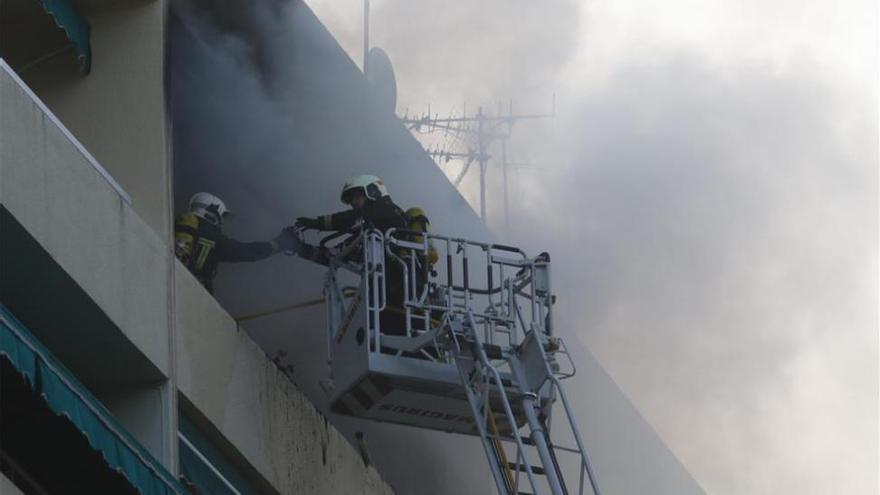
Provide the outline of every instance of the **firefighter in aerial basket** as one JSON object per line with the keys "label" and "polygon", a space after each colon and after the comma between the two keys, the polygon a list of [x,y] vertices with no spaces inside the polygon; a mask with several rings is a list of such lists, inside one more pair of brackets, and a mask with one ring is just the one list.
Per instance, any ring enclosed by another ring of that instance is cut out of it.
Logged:
{"label": "firefighter in aerial basket", "polygon": [[213,294],[213,282],[220,262],[246,262],[262,260],[282,251],[292,251],[296,249],[297,238],[286,229],[273,239],[265,242],[240,242],[225,235],[222,230],[223,221],[231,213],[217,196],[203,191],[192,196],[189,205],[189,211],[178,218],[175,223],[175,253],[178,258],[209,292]]}
{"label": "firefighter in aerial basket", "polygon": [[[384,233],[390,228],[403,229],[408,228],[408,221],[404,211],[393,202],[383,181],[374,175],[357,175],[346,181],[342,189],[340,199],[351,209],[314,218],[299,217],[293,229],[297,231],[308,230],[349,232],[364,228],[374,228]],[[402,315],[404,274],[398,263],[386,262],[386,298],[388,308],[379,316],[382,333],[401,335],[405,332],[405,321]],[[328,266],[332,254],[329,249],[299,241],[296,252],[300,257]]]}

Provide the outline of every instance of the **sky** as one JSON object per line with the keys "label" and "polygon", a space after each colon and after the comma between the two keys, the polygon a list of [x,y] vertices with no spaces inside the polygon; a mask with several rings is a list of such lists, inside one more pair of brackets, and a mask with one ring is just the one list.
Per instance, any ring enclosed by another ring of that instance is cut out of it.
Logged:
{"label": "sky", "polygon": [[[553,254],[561,326],[587,346],[707,493],[878,494],[878,8],[875,1],[673,0],[664,2],[487,0],[476,2],[371,0],[371,43],[384,48],[396,69],[398,114],[417,114],[430,108],[444,116],[514,104],[516,112],[548,112],[555,97],[555,119],[516,123],[509,144],[510,229],[503,218],[501,172],[497,159],[488,168],[489,225],[502,238]],[[362,57],[361,0],[308,0],[310,6],[358,64]],[[472,205],[479,205],[477,173],[467,174],[460,188]],[[443,164],[447,177],[457,176],[461,163]]]}

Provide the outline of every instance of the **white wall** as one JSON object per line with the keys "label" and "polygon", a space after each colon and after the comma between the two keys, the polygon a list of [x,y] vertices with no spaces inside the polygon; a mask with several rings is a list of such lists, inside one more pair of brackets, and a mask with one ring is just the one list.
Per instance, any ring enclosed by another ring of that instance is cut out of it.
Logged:
{"label": "white wall", "polygon": [[[138,437],[142,445],[151,453],[160,453],[169,451],[167,443],[170,439],[166,432],[171,428],[167,420],[168,398],[167,382],[143,385],[120,387],[111,391],[100,391],[96,394],[99,399],[129,431],[142,432]],[[166,419],[156,413],[160,411],[166,414]]]}
{"label": "white wall", "polygon": [[56,123],[28,93],[27,89],[19,86],[7,72],[0,71],[0,85],[2,108],[0,115],[0,199],[2,203],[140,350],[167,376],[170,363],[168,340],[169,309],[167,296],[168,276],[165,268],[171,257],[170,250],[133,210]]}
{"label": "white wall", "polygon": [[[3,173],[7,183],[3,200],[7,207],[76,279],[111,318],[166,375],[169,371],[168,327],[170,319],[167,298],[169,254],[170,224],[169,185],[164,90],[164,0],[141,2],[85,3],[83,14],[91,25],[92,71],[87,77],[69,73],[67,65],[50,61],[26,72],[26,82],[59,120],[124,189],[135,208],[131,208],[106,183],[37,106],[4,79],[3,134],[8,145],[3,158]],[[144,229],[145,222],[154,230]]]}
{"label": "white wall", "polygon": [[[0,199],[3,205],[112,323],[112,328],[99,329],[70,325],[64,338],[88,341],[96,331],[119,332],[158,370],[159,378],[170,375],[168,269],[171,257],[170,250],[134,211],[106,177],[90,155],[84,152],[37,99],[4,65],[0,73]],[[138,421],[128,422],[129,414],[120,418],[136,437],[149,447],[166,449],[151,451],[157,458],[173,464],[173,449],[163,435],[168,435],[168,402],[153,401]],[[60,302],[48,299],[43,303],[47,312]],[[112,354],[118,349],[97,349]],[[92,361],[102,356],[91,356]]]}
{"label": "white wall", "polygon": [[80,2],[83,14],[91,26],[92,65],[90,74],[84,77],[70,72],[68,65],[52,61],[37,66],[25,73],[24,79],[59,118],[126,190],[132,197],[135,211],[164,239],[170,239],[169,168],[164,85],[164,24],[166,9],[166,0],[144,1]]}

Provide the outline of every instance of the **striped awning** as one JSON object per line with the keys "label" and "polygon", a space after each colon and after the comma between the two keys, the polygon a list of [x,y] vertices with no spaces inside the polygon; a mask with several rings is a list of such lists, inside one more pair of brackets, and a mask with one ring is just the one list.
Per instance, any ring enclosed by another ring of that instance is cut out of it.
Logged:
{"label": "striped awning", "polygon": [[30,387],[41,397],[55,414],[67,418],[85,436],[92,448],[101,453],[109,468],[121,473],[141,495],[185,495],[189,494],[165,468],[148,453],[100,403],[4,306],[0,303],[0,359],[6,359],[24,378]]}

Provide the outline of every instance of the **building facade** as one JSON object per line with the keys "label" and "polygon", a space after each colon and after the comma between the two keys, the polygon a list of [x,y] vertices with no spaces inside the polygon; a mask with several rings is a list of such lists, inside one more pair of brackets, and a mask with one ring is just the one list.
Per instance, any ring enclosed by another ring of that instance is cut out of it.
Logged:
{"label": "building facade", "polygon": [[[165,36],[168,2],[94,1],[63,2],[75,12],[59,10],[58,2],[3,0],[0,46],[0,130],[0,299],[3,311],[2,464],[2,493],[190,493],[177,477],[187,472],[198,493],[392,493],[376,472],[311,404],[174,257],[172,248],[173,196],[171,186],[170,124],[165,95]],[[79,51],[70,47],[78,22],[88,27],[88,74]]]}
{"label": "building facade", "polygon": [[[302,1],[265,2],[285,19],[278,31],[261,38],[260,11],[247,2],[94,0],[0,0],[0,273],[0,467],[0,493],[69,493],[488,494],[495,490],[476,438],[361,421],[328,413],[318,382],[326,366],[319,350],[326,340],[321,307],[242,322],[236,316],[319,296],[323,269],[280,255],[258,264],[223,267],[214,297],[173,256],[173,221],[192,193],[206,189],[223,197],[240,218],[229,229],[239,238],[267,239],[298,215],[311,216],[339,209],[338,187],[349,174],[370,172],[384,177],[399,204],[426,208],[436,231],[477,238],[491,236],[467,204],[391,112],[372,106],[364,77]],[[587,352],[583,353],[579,393],[591,398],[582,428],[608,493],[703,493]],[[356,432],[365,433],[373,467],[354,444]]]}

